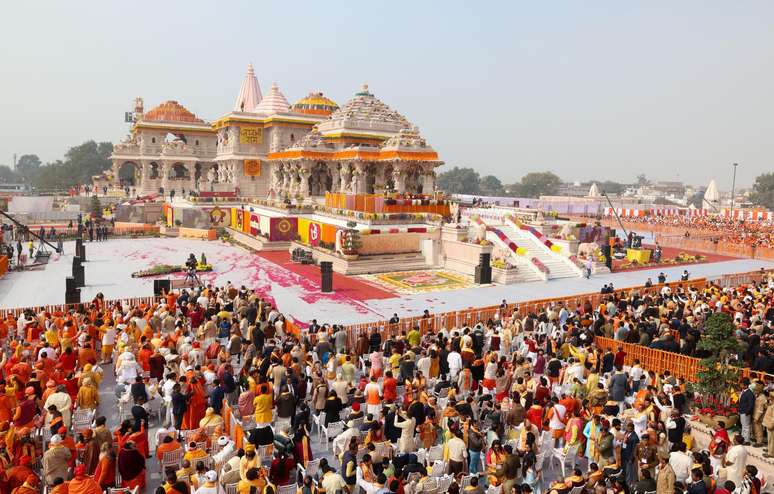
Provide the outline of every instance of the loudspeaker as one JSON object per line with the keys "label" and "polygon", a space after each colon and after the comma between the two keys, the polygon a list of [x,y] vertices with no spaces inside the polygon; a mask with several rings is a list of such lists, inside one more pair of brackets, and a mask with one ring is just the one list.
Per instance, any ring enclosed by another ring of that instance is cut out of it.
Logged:
{"label": "loudspeaker", "polygon": [[86,261],[86,251],[85,244],[82,243],[79,250],[77,252],[78,256],[81,258],[82,262],[85,261]]}
{"label": "loudspeaker", "polygon": [[85,273],[84,266],[81,265],[73,268],[73,277],[75,278],[76,286],[81,287],[85,286]]}
{"label": "loudspeaker", "polygon": [[481,253],[479,256],[479,265],[484,266],[490,266],[491,257],[491,253]]}
{"label": "loudspeaker", "polygon": [[76,287],[76,279],[73,277],[66,277],[66,278],[65,304],[80,304],[80,289]]}
{"label": "loudspeaker", "polygon": [[607,244],[603,245],[602,244],[601,251],[602,253],[605,258],[605,264],[612,272],[612,258],[611,247]]}
{"label": "loudspeaker", "polygon": [[155,279],[154,282],[154,295],[158,296],[162,295],[162,290],[166,291],[167,293],[171,291],[171,279]]}
{"label": "loudspeaker", "polygon": [[80,256],[76,255],[77,256],[73,257],[72,264],[72,268],[74,274],[77,268],[81,267],[81,263],[82,261]]}
{"label": "loudspeaker", "polygon": [[332,262],[324,261],[320,261],[321,279],[321,292],[325,293],[329,293],[333,291],[332,280],[332,276],[333,272],[332,267]]}
{"label": "loudspeaker", "polygon": [[491,254],[487,253],[482,253],[479,257],[479,265],[475,269],[474,280],[476,284],[491,284],[492,276],[492,272],[490,262],[491,258]]}

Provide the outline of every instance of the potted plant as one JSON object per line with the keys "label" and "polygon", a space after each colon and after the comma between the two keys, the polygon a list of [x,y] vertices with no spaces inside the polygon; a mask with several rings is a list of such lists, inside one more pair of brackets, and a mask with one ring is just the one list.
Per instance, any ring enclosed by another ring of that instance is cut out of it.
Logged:
{"label": "potted plant", "polygon": [[[692,384],[692,390],[697,394],[706,398],[697,411],[701,421],[708,425],[714,426],[718,420],[723,421],[728,428],[734,425],[738,419],[735,408],[731,407],[731,390],[739,384],[739,371],[734,358],[739,350],[739,345],[734,335],[734,325],[730,315],[723,313],[714,313],[705,322],[702,336],[697,344],[697,349],[707,352],[709,356],[700,361],[700,369],[697,375],[697,382]],[[711,408],[712,414],[706,409]]]}

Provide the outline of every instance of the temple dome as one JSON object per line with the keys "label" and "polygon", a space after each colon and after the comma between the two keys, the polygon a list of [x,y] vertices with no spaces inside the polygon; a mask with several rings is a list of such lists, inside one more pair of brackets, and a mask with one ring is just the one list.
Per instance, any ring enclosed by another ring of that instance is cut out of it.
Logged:
{"label": "temple dome", "polygon": [[324,132],[339,129],[372,130],[393,133],[406,128],[411,128],[411,123],[402,115],[381,101],[368,91],[368,86],[364,85],[361,91],[356,93],[354,97],[337,110],[331,114],[329,120],[320,124],[320,130]]}
{"label": "temple dome", "polygon": [[172,122],[205,123],[176,101],[170,100],[160,104],[143,114],[143,121]]}
{"label": "temple dome", "polygon": [[256,113],[268,115],[279,113],[286,113],[290,111],[290,104],[280,90],[277,84],[274,82],[268,93],[263,98],[253,111]]}
{"label": "temple dome", "polygon": [[312,92],[305,97],[297,101],[292,108],[294,112],[306,114],[327,116],[331,114],[340,107],[332,100],[324,96],[322,92]]}

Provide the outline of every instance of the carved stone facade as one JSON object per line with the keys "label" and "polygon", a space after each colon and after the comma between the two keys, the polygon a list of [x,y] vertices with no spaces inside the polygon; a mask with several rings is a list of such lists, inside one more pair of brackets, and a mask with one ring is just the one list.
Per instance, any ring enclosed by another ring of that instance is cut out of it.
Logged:
{"label": "carved stone facade", "polygon": [[[341,108],[320,93],[312,93],[291,107],[275,84],[262,100],[257,85],[249,80],[243,87],[237,102],[239,109],[210,124],[199,119],[177,102],[168,101],[144,113],[141,98],[135,104],[135,122],[130,137],[114,146],[110,179],[114,186],[129,189],[132,195],[210,193],[260,197],[306,198],[332,192],[367,194],[389,191],[414,194],[429,194],[435,191],[435,168],[442,164],[436,153],[408,120],[373,96],[366,86]],[[244,111],[244,101],[259,101],[252,110]],[[255,76],[249,68],[248,79]]]}

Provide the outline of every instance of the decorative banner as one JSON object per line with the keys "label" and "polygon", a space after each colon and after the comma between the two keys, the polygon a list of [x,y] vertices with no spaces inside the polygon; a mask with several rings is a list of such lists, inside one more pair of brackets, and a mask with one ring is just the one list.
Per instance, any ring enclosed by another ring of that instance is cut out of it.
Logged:
{"label": "decorative banner", "polygon": [[236,230],[243,231],[243,212],[241,209],[233,208],[232,211],[232,218],[233,222],[232,224]]}
{"label": "decorative banner", "polygon": [[250,216],[250,234],[254,236],[258,235],[260,231],[260,216],[256,214],[252,213]]}
{"label": "decorative banner", "polygon": [[298,218],[294,217],[272,217],[270,223],[270,230],[269,237],[271,241],[290,241],[295,239],[297,235],[297,224]]}
{"label": "decorative banner", "polygon": [[316,247],[319,243],[321,235],[321,227],[319,223],[309,222],[309,231],[308,235],[309,244]]}
{"label": "decorative banner", "polygon": [[262,128],[253,126],[240,126],[240,144],[260,144],[263,142],[262,135]]}
{"label": "decorative banner", "polygon": [[261,160],[244,160],[244,172],[245,176],[249,176],[254,177],[261,176],[261,172],[262,166]]}
{"label": "decorative banner", "polygon": [[226,212],[217,206],[211,210],[209,214],[210,218],[210,221],[213,226],[222,226],[224,222],[226,216]]}

